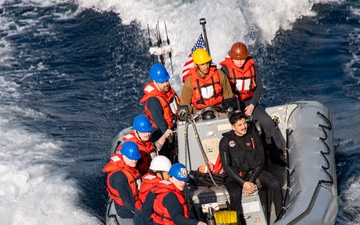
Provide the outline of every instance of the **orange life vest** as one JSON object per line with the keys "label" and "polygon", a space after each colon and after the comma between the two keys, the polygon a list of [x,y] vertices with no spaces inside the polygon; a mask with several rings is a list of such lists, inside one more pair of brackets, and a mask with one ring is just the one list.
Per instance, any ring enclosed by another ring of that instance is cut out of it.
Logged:
{"label": "orange life vest", "polygon": [[216,68],[211,65],[209,73],[206,77],[202,78],[198,77],[197,67],[193,67],[193,68],[189,70],[189,75],[190,73],[193,92],[191,102],[194,107],[199,110],[200,109],[221,104],[223,99],[222,92],[222,87],[220,83],[220,76]]}
{"label": "orange life vest", "polygon": [[123,206],[124,206],[124,204],[117,190],[111,186],[110,182],[110,178],[114,173],[119,171],[123,172],[126,177],[131,190],[136,201],[138,197],[138,185],[141,181],[141,177],[139,173],[136,169],[126,165],[121,154],[113,154],[111,158],[109,163],[103,168],[103,172],[107,172],[108,173],[107,180],[107,191],[111,199],[113,199],[118,205]]}
{"label": "orange life vest", "polygon": [[135,206],[140,212],[142,206],[145,201],[148,194],[151,190],[152,189],[157,186],[157,184],[163,179],[161,179],[155,175],[150,173],[146,173],[142,178],[142,182],[140,186],[139,195],[139,196],[135,204]]}
{"label": "orange life vest", "polygon": [[163,205],[162,203],[165,196],[170,192],[174,193],[176,196],[179,202],[183,207],[183,214],[185,218],[189,218],[189,214],[187,204],[183,194],[183,192],[176,188],[176,186],[172,183],[168,181],[164,180],[163,180],[158,183],[158,187],[152,190],[153,193],[157,195],[154,202],[154,211],[151,217],[155,223],[159,224],[170,225],[176,225],[172,220],[172,219],[168,211]]}
{"label": "orange life vest", "polygon": [[229,74],[227,74],[230,83],[232,87],[233,91],[238,97],[241,101],[243,101],[252,97],[254,93],[254,91],[256,87],[256,77],[254,63],[254,59],[250,57],[246,61],[242,68],[236,66],[231,58],[225,58],[225,60],[220,63],[220,65],[225,66],[227,66]]}
{"label": "orange life vest", "polygon": [[[147,173],[152,159],[151,158],[150,153],[154,150],[154,146],[153,142],[149,141],[144,142],[140,140],[135,136],[135,132],[131,132],[131,133],[125,135],[123,139],[123,143],[122,144],[128,141],[132,141],[136,143],[139,148],[140,153],[141,155],[141,159],[139,159],[136,167],[138,168],[140,174],[143,175]],[[120,151],[122,145],[119,145],[116,150],[117,152]]]}
{"label": "orange life vest", "polygon": [[212,170],[213,173],[216,174],[225,174],[225,170],[223,168],[220,156],[220,153],[217,157],[215,164]]}
{"label": "orange life vest", "polygon": [[[163,116],[167,124],[168,128],[172,129],[173,128],[176,121],[175,120],[175,115],[176,115],[179,103],[179,98],[176,93],[174,89],[170,87],[169,91],[165,93],[161,91],[158,90],[153,81],[144,86],[144,95],[140,101],[140,103],[146,103],[150,97],[156,97],[159,101],[162,107],[163,111]],[[150,119],[151,125],[155,128],[157,128],[153,120],[151,113],[148,108],[146,104],[145,107],[145,112],[146,116]]]}
{"label": "orange life vest", "polygon": [[205,163],[197,168],[200,173],[208,173],[208,171],[209,169],[211,173],[216,174],[225,174],[225,170],[223,168],[221,160],[219,153],[218,155],[215,164],[210,163],[212,162]]}

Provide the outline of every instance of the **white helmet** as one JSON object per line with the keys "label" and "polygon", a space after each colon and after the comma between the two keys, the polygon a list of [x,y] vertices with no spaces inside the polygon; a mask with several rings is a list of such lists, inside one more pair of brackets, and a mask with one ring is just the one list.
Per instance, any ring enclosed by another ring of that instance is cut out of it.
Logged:
{"label": "white helmet", "polygon": [[164,171],[168,172],[170,169],[170,168],[172,165],[169,159],[166,157],[162,155],[157,155],[159,156],[154,157],[151,162],[150,165],[149,169],[156,172],[157,171]]}

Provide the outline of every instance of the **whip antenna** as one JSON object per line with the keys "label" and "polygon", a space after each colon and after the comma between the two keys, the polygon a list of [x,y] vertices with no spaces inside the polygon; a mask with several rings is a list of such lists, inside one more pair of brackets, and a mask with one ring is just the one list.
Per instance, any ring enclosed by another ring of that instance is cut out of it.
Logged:
{"label": "whip antenna", "polygon": [[[161,49],[161,46],[162,42],[160,32],[159,24],[158,20],[156,25],[157,39],[157,44],[159,49]],[[163,64],[165,64],[163,55],[161,54],[159,55],[161,64],[165,65]]]}
{"label": "whip antenna", "polygon": [[206,19],[204,18],[200,18],[199,20],[201,27],[202,25],[202,30],[205,43],[207,52],[210,54],[208,55],[212,55],[210,53],[209,45],[207,37],[206,29],[205,25],[206,23]]}
{"label": "whip antenna", "polygon": [[[167,26],[166,27],[166,22],[164,22],[165,29],[166,33],[166,39],[167,37],[166,43],[167,41],[168,46],[170,46],[170,41],[168,37]],[[172,54],[170,50],[169,52],[169,57],[171,65],[172,74],[174,74],[172,60]]]}
{"label": "whip antenna", "polygon": [[[153,47],[150,34],[149,24],[147,24],[148,32],[149,47],[150,48],[152,48]],[[154,64],[154,54],[151,54],[152,63]]]}

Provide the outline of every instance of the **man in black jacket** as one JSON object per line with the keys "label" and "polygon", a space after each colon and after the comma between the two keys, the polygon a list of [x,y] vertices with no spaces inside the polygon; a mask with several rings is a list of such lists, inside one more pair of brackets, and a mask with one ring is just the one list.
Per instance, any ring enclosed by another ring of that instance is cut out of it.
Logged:
{"label": "man in black jacket", "polygon": [[224,134],[219,144],[220,156],[222,164],[227,176],[224,184],[226,187],[230,195],[230,207],[238,212],[238,224],[246,224],[244,219],[241,200],[243,191],[245,195],[249,195],[253,193],[257,190],[256,183],[257,178],[263,187],[270,188],[273,194],[276,213],[278,216],[281,212],[283,197],[280,182],[272,175],[263,169],[264,161],[264,151],[261,139],[257,132],[248,125],[245,114],[236,111],[230,115],[229,121],[231,124],[232,130]]}

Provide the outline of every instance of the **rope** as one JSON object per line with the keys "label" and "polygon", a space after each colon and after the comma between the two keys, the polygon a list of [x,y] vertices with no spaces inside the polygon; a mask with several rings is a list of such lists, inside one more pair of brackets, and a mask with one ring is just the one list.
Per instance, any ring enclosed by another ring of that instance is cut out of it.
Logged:
{"label": "rope", "polygon": [[332,126],[330,120],[323,114],[317,111],[317,115],[324,119],[327,124],[328,125],[324,125],[320,124],[318,125],[322,130],[324,133],[325,137],[319,137],[319,138],[324,144],[326,146],[327,152],[321,151],[320,152],[326,161],[327,162],[327,166],[320,166],[329,177],[330,180],[319,180],[317,184],[316,188],[313,194],[309,205],[306,210],[294,219],[288,223],[288,225],[292,225],[297,223],[301,220],[307,215],[309,214],[313,207],[315,203],[315,201],[319,193],[322,186],[322,184],[330,184],[330,185],[334,184],[334,179],[328,171],[330,168],[330,163],[326,156],[330,154],[331,150],[329,146],[326,142],[328,138],[328,134],[327,134],[326,130],[332,130]]}

